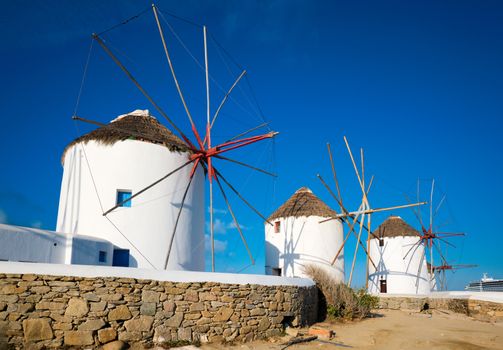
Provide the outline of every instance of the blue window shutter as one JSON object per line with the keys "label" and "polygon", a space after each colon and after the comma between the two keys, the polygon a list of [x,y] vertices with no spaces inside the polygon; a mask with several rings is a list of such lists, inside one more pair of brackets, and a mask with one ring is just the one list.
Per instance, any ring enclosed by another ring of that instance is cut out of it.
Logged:
{"label": "blue window shutter", "polygon": [[[130,198],[131,198],[132,192],[130,191],[117,190],[117,200],[116,204],[118,204]],[[122,207],[131,207],[131,201],[132,200],[125,202],[120,205]]]}

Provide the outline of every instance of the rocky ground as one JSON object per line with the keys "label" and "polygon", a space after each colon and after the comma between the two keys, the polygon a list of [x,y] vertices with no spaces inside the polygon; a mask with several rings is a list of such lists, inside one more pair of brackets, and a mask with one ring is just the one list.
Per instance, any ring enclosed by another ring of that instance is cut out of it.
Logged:
{"label": "rocky ground", "polygon": [[[363,349],[385,349],[389,350],[400,349],[451,349],[462,350],[503,349],[503,322],[493,323],[479,321],[460,314],[433,310],[431,313],[422,313],[391,310],[381,311],[372,318],[358,322],[344,323],[322,323],[315,326],[321,328],[334,331],[335,337],[329,340],[321,337],[311,342],[292,345],[287,349],[331,349],[340,348]],[[203,345],[200,349],[207,350],[227,349],[232,350],[246,350],[284,349],[286,343],[296,335],[289,330],[289,335],[264,341],[241,344],[209,344]],[[308,332],[304,328],[301,332]]]}

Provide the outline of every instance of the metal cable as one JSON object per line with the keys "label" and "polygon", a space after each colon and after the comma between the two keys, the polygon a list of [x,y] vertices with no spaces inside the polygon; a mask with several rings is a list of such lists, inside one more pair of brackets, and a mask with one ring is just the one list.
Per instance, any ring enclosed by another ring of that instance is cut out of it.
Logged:
{"label": "metal cable", "polygon": [[86,61],[83,74],[81,81],[80,88],[79,90],[73,115],[76,116],[77,112],[79,106],[82,93],[86,78],[91,55],[94,42],[93,38],[91,41]]}
{"label": "metal cable", "polygon": [[144,14],[151,9],[151,5],[144,10],[136,15],[133,16],[113,26],[97,34],[98,35],[102,36],[101,35],[113,30],[117,28],[130,22],[131,21],[136,19],[140,17]]}

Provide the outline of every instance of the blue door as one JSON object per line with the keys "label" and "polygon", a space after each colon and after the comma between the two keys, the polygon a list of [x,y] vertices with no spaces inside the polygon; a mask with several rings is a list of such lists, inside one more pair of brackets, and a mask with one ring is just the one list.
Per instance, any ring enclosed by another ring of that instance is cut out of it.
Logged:
{"label": "blue door", "polygon": [[115,249],[113,253],[113,259],[112,266],[130,267],[129,266],[129,250],[127,249]]}

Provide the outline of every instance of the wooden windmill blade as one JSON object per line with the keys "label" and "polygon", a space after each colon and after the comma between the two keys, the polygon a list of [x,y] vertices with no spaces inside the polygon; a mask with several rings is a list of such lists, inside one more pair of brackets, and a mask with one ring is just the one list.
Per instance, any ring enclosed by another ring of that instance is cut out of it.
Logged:
{"label": "wooden windmill blade", "polygon": [[[359,214],[355,215],[357,216],[345,215],[339,218],[349,226],[349,230],[345,237],[341,246],[337,252],[330,265],[334,265],[337,259],[342,251],[342,250],[352,232],[357,239],[358,237],[354,230],[355,224],[363,224],[364,229],[368,230],[364,223],[357,218],[361,215]],[[340,205],[342,209],[347,212],[347,210],[342,203],[333,192],[328,185],[323,179],[319,173],[317,176],[328,191],[336,200]],[[368,256],[368,251],[361,239],[357,241],[362,247]],[[322,219],[319,223],[321,223],[336,219],[337,218],[330,218],[326,219]],[[367,190],[367,194],[369,193],[373,182],[373,176]],[[371,264],[377,269],[376,265],[372,259],[370,259]],[[363,204],[361,204],[359,210],[361,209]],[[351,224],[350,219],[354,220]]]}
{"label": "wooden windmill blade", "polygon": [[[357,243],[355,247],[355,250],[352,263],[349,280],[348,281],[348,287],[350,287],[352,282],[353,273],[355,266],[357,254],[359,246],[358,243]],[[362,221],[361,219],[360,226],[357,240],[359,241],[362,233],[363,228],[363,224],[362,224],[365,218],[365,214],[362,215]]]}
{"label": "wooden windmill blade", "polygon": [[[429,224],[430,224],[429,228],[429,232],[432,233],[433,227],[433,195],[434,191],[435,181],[436,180],[432,179],[432,183],[430,195],[430,217]],[[430,241],[429,245],[430,247],[430,262],[433,266],[434,263],[433,248],[433,241]]]}
{"label": "wooden windmill blade", "polygon": [[353,154],[350,147],[348,142],[346,136],[343,136],[344,140],[354,169],[357,177],[358,182],[364,198],[365,203],[368,205],[368,200],[365,191],[364,183],[363,183],[359,172],[354,159]]}
{"label": "wooden windmill blade", "polygon": [[[419,203],[420,193],[420,181],[418,177],[417,182],[417,195],[416,199]],[[424,232],[425,229],[425,226],[424,226],[421,214],[421,211],[418,211],[418,218],[420,222],[421,226]]]}
{"label": "wooden windmill blade", "polygon": [[357,221],[357,217],[355,218],[354,218],[352,223],[351,224],[348,232],[345,237],[341,246],[338,250],[331,263],[331,265],[334,265],[343,249],[351,233],[353,233],[356,235],[354,232],[354,227],[358,222],[361,223],[361,221]]}
{"label": "wooden windmill blade", "polygon": [[434,218],[438,215],[439,211],[446,199],[446,194],[444,194],[441,199],[439,203],[435,209],[434,213],[433,214],[433,218]]}
{"label": "wooden windmill blade", "polygon": [[421,274],[423,263],[426,258],[426,249],[424,249],[422,254],[421,257],[420,262],[418,268],[415,285],[416,287],[416,293],[417,293],[419,286],[419,282]]}
{"label": "wooden windmill blade", "polygon": [[191,125],[192,130],[196,139],[200,146],[202,146],[200,137],[195,126],[192,116],[190,112],[183,94],[178,80],[175,71],[167,46],[163,31],[162,26],[159,19],[156,6],[152,3],[152,8],[155,18],[164,50],[169,66],[171,73],[173,79],[181,101],[188,118]]}
{"label": "wooden windmill blade", "polygon": [[221,184],[218,176],[216,176],[215,179],[218,186],[220,190],[231,215],[233,219],[234,223],[242,241],[249,256],[251,262],[251,266],[255,264],[255,261],[249,247],[247,242],[241,229],[241,227],[235,215],[229,200],[228,199],[223,187]]}
{"label": "wooden windmill blade", "polygon": [[418,241],[411,245],[411,246],[404,256],[403,255],[403,260],[405,260],[409,254],[411,254],[412,251],[414,253],[412,253],[413,255],[418,248],[418,246],[424,244],[423,239],[420,238]]}
{"label": "wooden windmill blade", "polygon": [[[361,177],[357,167],[350,147],[346,137],[344,135],[344,140],[354,168],[362,193],[362,205],[365,210],[369,210],[370,208],[366,189],[365,188],[365,180],[364,176],[365,172],[364,161],[364,155],[363,148],[360,149],[361,163],[361,167],[362,175]],[[371,215],[370,214],[363,214],[360,224],[360,227],[355,248],[349,279],[348,286],[351,286],[353,274],[356,262],[358,252],[359,244],[363,228],[363,224],[365,220],[365,215]],[[367,249],[365,249],[367,257],[367,266],[369,255],[368,248],[369,236],[371,231],[369,226],[368,228]],[[368,269],[368,266],[365,268]]]}
{"label": "wooden windmill blade", "polygon": [[[413,207],[412,209],[414,214],[414,215],[420,224],[422,228],[423,230],[424,228],[424,224],[423,226],[422,219],[420,213],[420,208]],[[410,205],[412,202],[412,201],[408,195],[404,192],[403,194],[406,199],[406,200]],[[419,196],[417,197],[419,198]],[[419,203],[419,199],[418,200]]]}
{"label": "wooden windmill blade", "polygon": [[196,164],[200,161],[198,159],[193,166],[193,168],[190,176],[189,181],[184,192],[178,213],[176,219],[172,234],[171,236],[167,254],[164,266],[164,269],[167,269],[171,252],[171,251],[176,233],[180,217],[183,210],[186,198],[194,177],[195,172],[194,171],[196,168],[198,164]]}
{"label": "wooden windmill blade", "polygon": [[331,166],[332,171],[335,184],[337,192],[337,196],[336,199],[339,203],[341,211],[342,212],[346,212],[346,211],[343,206],[343,201],[336,172],[332,153],[330,143],[327,143],[327,147]]}

